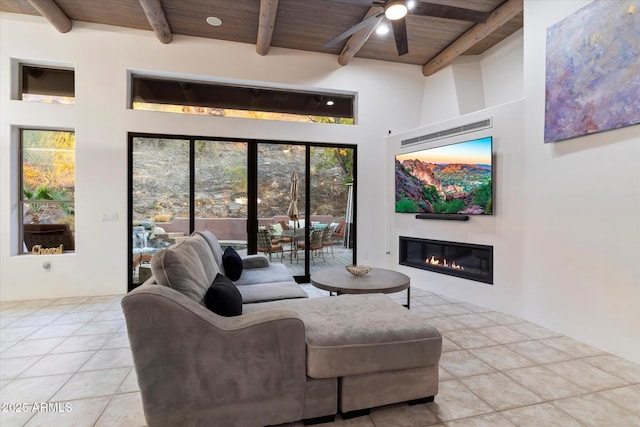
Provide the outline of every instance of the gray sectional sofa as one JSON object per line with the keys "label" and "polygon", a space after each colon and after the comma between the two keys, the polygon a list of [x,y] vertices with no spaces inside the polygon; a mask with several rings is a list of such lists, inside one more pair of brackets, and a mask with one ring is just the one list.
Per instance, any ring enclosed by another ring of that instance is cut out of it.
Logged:
{"label": "gray sectional sofa", "polygon": [[242,314],[234,317],[219,316],[204,306],[204,295],[218,273],[224,273],[221,257],[222,251],[214,235],[207,231],[195,233],[189,238],[155,255],[152,261],[153,277],[124,297],[122,302],[146,419],[149,426],[263,426],[303,420],[315,422],[331,420],[339,410],[348,416],[374,407],[398,402],[431,400],[438,392],[438,370],[442,341],[440,333],[416,315],[382,294],[309,298],[281,264],[271,263],[263,256],[251,256],[244,259],[244,269],[236,284],[242,296]]}

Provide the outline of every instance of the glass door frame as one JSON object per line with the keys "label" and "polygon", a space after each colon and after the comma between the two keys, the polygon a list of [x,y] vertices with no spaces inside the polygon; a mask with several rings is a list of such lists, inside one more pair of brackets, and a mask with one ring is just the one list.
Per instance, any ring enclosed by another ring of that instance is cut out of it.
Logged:
{"label": "glass door frame", "polygon": [[[243,138],[211,137],[189,135],[128,132],[127,197],[127,230],[128,236],[127,265],[131,265],[131,257],[133,253],[133,243],[130,235],[133,225],[133,143],[135,138],[145,138],[189,140],[189,234],[193,233],[195,226],[195,173],[196,141],[231,142],[247,143],[247,196],[248,200],[247,221],[247,245],[249,254],[257,254],[258,212],[258,144],[296,145],[305,147],[305,161],[304,174],[305,192],[304,210],[306,217],[310,218],[312,196],[311,191],[311,147],[334,148],[344,148],[353,150],[353,188],[352,211],[353,223],[349,224],[352,243],[352,264],[357,258],[357,144],[344,144],[301,141],[267,140]],[[304,276],[294,276],[297,283],[306,283],[310,282],[309,229],[305,227],[305,238]],[[128,291],[134,289],[133,276],[128,267]]]}

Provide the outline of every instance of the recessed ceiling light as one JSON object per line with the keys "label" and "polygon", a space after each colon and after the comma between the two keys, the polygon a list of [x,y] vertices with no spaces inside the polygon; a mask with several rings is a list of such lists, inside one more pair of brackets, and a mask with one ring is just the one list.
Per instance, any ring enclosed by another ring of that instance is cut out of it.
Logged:
{"label": "recessed ceiling light", "polygon": [[408,0],[406,4],[408,9],[411,10],[413,10],[414,9],[416,5],[416,1],[414,0]]}
{"label": "recessed ceiling light", "polygon": [[209,25],[214,26],[216,27],[221,25],[222,24],[222,20],[220,18],[212,16],[206,18],[206,21]]}
{"label": "recessed ceiling light", "polygon": [[336,103],[332,100],[328,100],[326,103],[327,106],[332,106]]}
{"label": "recessed ceiling light", "polygon": [[376,34],[380,35],[384,35],[386,34],[390,31],[388,26],[384,24],[380,24],[376,29]]}

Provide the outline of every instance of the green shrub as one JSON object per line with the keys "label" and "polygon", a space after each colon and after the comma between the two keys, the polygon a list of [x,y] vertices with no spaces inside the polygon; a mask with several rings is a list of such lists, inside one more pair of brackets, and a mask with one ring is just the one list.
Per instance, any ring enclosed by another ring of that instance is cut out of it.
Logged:
{"label": "green shrub", "polygon": [[455,199],[457,200],[445,201],[439,201],[434,204],[434,209],[436,213],[444,213],[451,214],[456,213],[465,209],[463,201]]}
{"label": "green shrub", "polygon": [[417,212],[419,207],[417,202],[407,199],[404,195],[400,201],[396,201],[396,212]]}

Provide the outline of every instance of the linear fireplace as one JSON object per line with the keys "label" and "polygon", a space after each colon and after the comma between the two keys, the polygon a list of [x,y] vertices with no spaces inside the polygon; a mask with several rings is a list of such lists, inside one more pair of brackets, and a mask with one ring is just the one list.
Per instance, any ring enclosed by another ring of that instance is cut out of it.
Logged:
{"label": "linear fireplace", "polygon": [[482,245],[434,240],[416,238],[400,236],[399,264],[403,265],[490,284],[493,284],[493,247]]}

